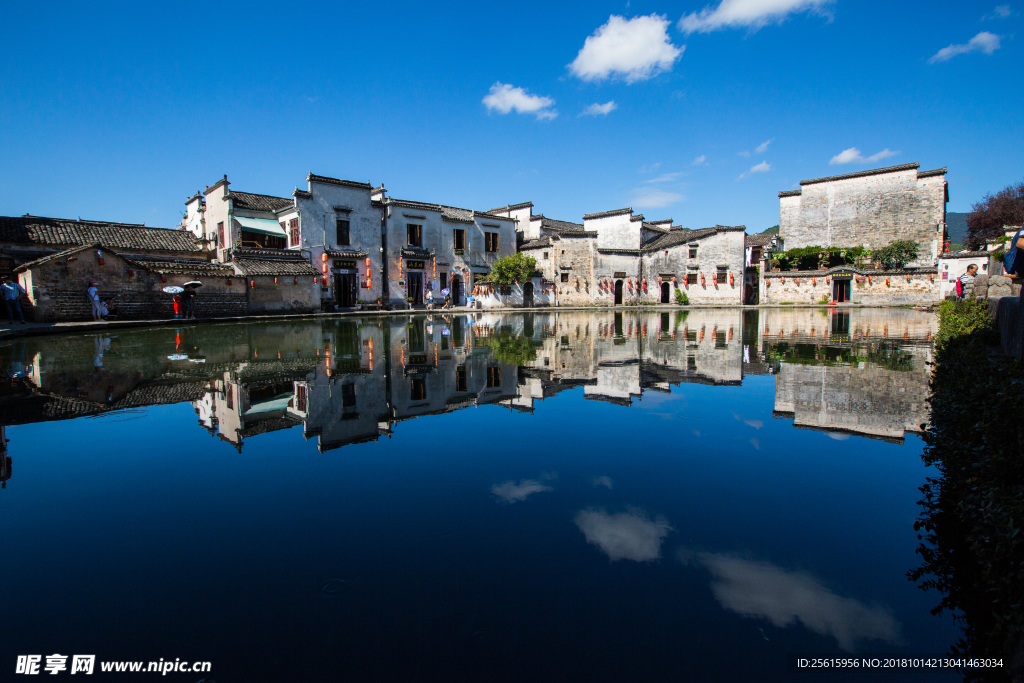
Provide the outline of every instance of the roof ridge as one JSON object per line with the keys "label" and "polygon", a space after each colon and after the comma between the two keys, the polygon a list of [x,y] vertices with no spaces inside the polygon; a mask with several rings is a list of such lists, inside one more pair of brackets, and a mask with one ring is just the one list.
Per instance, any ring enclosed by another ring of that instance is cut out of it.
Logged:
{"label": "roof ridge", "polygon": [[851,173],[799,181],[801,186],[820,183],[888,173],[910,170],[919,168],[919,162],[910,163],[855,172]]}

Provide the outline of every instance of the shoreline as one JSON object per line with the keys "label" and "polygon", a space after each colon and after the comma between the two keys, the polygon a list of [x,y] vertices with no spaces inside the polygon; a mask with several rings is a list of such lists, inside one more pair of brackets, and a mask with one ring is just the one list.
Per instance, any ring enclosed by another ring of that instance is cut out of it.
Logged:
{"label": "shoreline", "polygon": [[[87,332],[138,327],[169,327],[200,324],[279,321],[293,321],[309,319],[356,317],[378,317],[424,315],[442,315],[442,309],[404,309],[396,311],[349,311],[201,318],[187,321],[183,319],[89,321],[75,321],[52,323],[0,324],[0,340],[24,337]],[[830,306],[819,304],[761,304],[753,305],[731,304],[657,304],[626,306],[549,306],[532,308],[514,307],[498,307],[482,309],[463,307],[447,309],[447,315],[461,314],[503,312],[524,313],[530,312],[593,311],[631,312],[712,309],[740,309],[744,310],[814,308],[830,310],[872,308],[921,308],[933,309],[939,302],[928,304],[841,304]]]}

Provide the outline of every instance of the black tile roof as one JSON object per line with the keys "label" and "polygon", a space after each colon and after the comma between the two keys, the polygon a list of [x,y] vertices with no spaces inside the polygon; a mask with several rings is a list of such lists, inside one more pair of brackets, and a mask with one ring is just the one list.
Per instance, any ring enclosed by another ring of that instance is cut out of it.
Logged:
{"label": "black tile roof", "polygon": [[625,214],[632,214],[632,208],[625,208],[614,210],[583,215],[584,220],[591,219],[595,219]]}
{"label": "black tile roof", "polygon": [[332,184],[360,189],[373,190],[371,183],[363,183],[356,181],[351,181],[316,175],[310,172],[307,177],[307,182],[316,182],[328,184]]}
{"label": "black tile roof", "polygon": [[94,243],[80,246],[50,254],[34,260],[22,264],[14,268],[14,272],[21,272],[53,261],[58,260],[83,251],[99,248],[101,245]]}
{"label": "black tile roof", "polygon": [[802,189],[798,189],[796,190],[779,191],[778,195],[781,199],[783,197],[798,196],[802,195]]}
{"label": "black tile roof", "polygon": [[129,255],[124,256],[129,262],[149,270],[159,273],[184,274],[205,274],[223,277],[229,277],[234,275],[234,269],[228,264],[208,261],[200,259],[176,258],[167,258]]}
{"label": "black tile roof", "polygon": [[931,177],[944,175],[948,172],[946,167],[941,168],[927,171],[919,171],[917,175],[918,178]]}
{"label": "black tile roof", "polygon": [[584,232],[584,225],[575,223],[551,219],[541,216],[541,224],[542,228],[553,230],[560,232]]}
{"label": "black tile roof", "polygon": [[291,276],[319,276],[320,272],[299,252],[279,251],[259,249],[245,249],[237,248],[232,251],[232,262],[246,275]]}
{"label": "black tile roof", "polygon": [[287,198],[243,192],[231,191],[229,195],[233,201],[234,209],[257,211],[274,212],[294,206],[294,201]]}
{"label": "black tile roof", "polygon": [[194,235],[188,231],[150,227],[140,225],[95,221],[82,221],[67,219],[23,216],[19,217],[0,217],[0,242],[65,246],[98,243],[105,247],[115,249],[146,251],[200,252],[200,248]]}
{"label": "black tile roof", "polygon": [[312,198],[312,193],[308,191],[302,190],[296,188],[292,193],[294,197],[298,197],[306,199]]}
{"label": "black tile roof", "polygon": [[532,208],[534,206],[532,202],[525,202],[523,203],[515,204],[498,207],[488,210],[488,213],[492,213],[502,211],[508,211],[515,210],[528,207]]}
{"label": "black tile roof", "polygon": [[745,232],[745,226],[718,226],[699,230],[679,229],[673,229],[668,233],[659,237],[642,247],[641,251],[646,252],[657,251],[723,232]]}
{"label": "black tile roof", "polygon": [[773,234],[757,234],[753,235],[746,235],[745,240],[745,246],[764,246],[770,244],[775,235]]}
{"label": "black tile roof", "polygon": [[540,238],[523,242],[519,247],[520,251],[540,248],[543,247],[547,247],[551,245],[551,237],[545,236]]}
{"label": "black tile roof", "polygon": [[801,186],[820,183],[868,176],[910,170],[920,168],[918,162],[911,163],[845,174],[800,181]]}
{"label": "black tile roof", "polygon": [[328,248],[324,251],[332,258],[364,258],[368,256],[368,252],[361,250],[334,249]]}

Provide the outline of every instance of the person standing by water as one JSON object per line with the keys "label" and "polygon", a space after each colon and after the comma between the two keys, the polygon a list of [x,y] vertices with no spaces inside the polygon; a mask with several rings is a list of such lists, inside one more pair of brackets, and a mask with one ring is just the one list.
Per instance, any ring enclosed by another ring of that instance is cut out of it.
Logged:
{"label": "person standing by water", "polygon": [[180,295],[183,305],[185,319],[195,319],[194,309],[195,303],[196,291],[193,285],[188,284],[184,286],[184,290]]}
{"label": "person standing by water", "polygon": [[433,310],[433,298],[432,289],[428,288],[426,292],[426,298],[425,296],[427,310]]}
{"label": "person standing by water", "polygon": [[98,292],[98,282],[90,282],[90,286],[87,290],[87,295],[91,304],[93,321],[102,321],[102,306]]}
{"label": "person standing by water", "polygon": [[[1004,270],[1007,275],[1013,277],[1024,277],[1024,227],[1015,233],[1004,256]],[[1024,301],[1024,286],[1022,286],[1020,296],[1021,300]]]}
{"label": "person standing by water", "polygon": [[182,299],[180,294],[174,294],[172,297],[173,309],[174,315],[174,319],[180,319],[182,316]]}
{"label": "person standing by water", "polygon": [[20,298],[22,294],[26,293],[25,289],[17,282],[12,281],[10,277],[4,276],[0,285],[0,291],[2,294],[10,325],[14,323],[14,312],[16,311],[21,324],[25,324],[25,320],[23,315]]}

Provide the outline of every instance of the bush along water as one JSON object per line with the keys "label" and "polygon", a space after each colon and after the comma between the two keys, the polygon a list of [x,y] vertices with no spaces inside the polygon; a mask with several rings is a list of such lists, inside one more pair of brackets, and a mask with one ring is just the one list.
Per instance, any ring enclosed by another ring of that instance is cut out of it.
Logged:
{"label": "bush along water", "polygon": [[951,649],[953,655],[1001,659],[1004,667],[964,672],[965,681],[1024,681],[1024,534],[1019,530],[1024,520],[1024,370],[1020,362],[988,354],[997,338],[985,304],[971,301],[944,301],[940,308],[940,331],[936,341],[936,360],[931,386],[931,422],[926,428],[924,458],[940,475],[928,478],[922,487],[921,516],[914,525],[921,543],[917,551],[924,562],[907,575],[925,590],[936,590],[943,597],[932,613],[951,612],[963,634]]}

